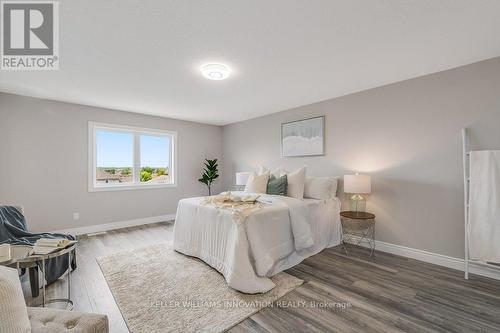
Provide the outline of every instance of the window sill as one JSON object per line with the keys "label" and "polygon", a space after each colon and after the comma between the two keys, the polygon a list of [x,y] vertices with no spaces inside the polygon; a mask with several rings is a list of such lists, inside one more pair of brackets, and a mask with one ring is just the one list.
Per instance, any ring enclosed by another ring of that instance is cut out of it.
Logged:
{"label": "window sill", "polygon": [[162,188],[173,188],[177,187],[177,186],[176,182],[172,184],[155,184],[133,185],[127,185],[95,186],[88,188],[88,192],[100,192],[113,191],[136,190],[161,189]]}

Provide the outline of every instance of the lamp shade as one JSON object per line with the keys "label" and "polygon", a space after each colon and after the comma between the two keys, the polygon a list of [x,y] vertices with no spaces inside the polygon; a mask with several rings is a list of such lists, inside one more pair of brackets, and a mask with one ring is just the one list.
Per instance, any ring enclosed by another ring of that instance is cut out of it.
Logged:
{"label": "lamp shade", "polygon": [[366,194],[371,193],[371,177],[367,175],[362,175],[357,174],[353,175],[344,175],[344,193],[362,194]]}
{"label": "lamp shade", "polygon": [[246,185],[248,179],[252,173],[253,172],[237,172],[236,175],[236,185],[240,186],[242,185]]}

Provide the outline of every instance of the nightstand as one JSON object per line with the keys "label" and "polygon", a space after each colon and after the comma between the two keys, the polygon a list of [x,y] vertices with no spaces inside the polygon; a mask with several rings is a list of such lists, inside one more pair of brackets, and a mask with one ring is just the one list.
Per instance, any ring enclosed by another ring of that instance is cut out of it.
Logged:
{"label": "nightstand", "polygon": [[370,257],[373,255],[375,248],[375,215],[370,213],[365,212],[343,211],[340,213],[341,217],[342,232],[341,239],[341,243],[347,255],[348,255],[347,249],[345,244],[349,243],[357,245],[367,244],[371,250]]}

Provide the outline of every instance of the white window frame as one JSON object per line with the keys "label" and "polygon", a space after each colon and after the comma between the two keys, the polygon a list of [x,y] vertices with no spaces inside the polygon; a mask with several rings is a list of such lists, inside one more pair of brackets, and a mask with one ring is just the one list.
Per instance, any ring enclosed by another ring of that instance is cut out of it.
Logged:
{"label": "white window frame", "polygon": [[[91,192],[144,189],[168,188],[177,186],[177,132],[173,131],[138,127],[89,121],[88,126],[88,145],[89,149],[88,156],[88,191]],[[99,130],[127,133],[133,134],[134,141],[133,158],[133,174],[134,184],[108,184],[104,185],[96,183],[97,158],[96,133]],[[172,178],[172,182],[167,184],[143,183],[140,182],[140,135],[170,136],[170,144],[170,159],[169,174]]]}

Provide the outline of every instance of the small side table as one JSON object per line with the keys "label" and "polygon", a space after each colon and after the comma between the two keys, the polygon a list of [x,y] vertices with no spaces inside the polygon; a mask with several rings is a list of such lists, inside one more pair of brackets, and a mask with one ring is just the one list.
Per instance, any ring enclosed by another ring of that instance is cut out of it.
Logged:
{"label": "small side table", "polygon": [[[16,268],[17,268],[18,272],[20,268],[32,267],[36,265],[40,266],[43,279],[42,290],[42,307],[46,307],[47,304],[61,302],[66,303],[68,311],[73,309],[73,302],[71,299],[71,264],[73,252],[76,252],[76,243],[67,247],[45,255],[29,255],[33,246],[21,245],[12,245],[11,248],[12,253],[11,260],[0,263],[0,264]],[[61,298],[46,300],[46,294],[45,290],[46,286],[45,280],[46,276],[45,271],[45,261],[57,257],[62,256],[67,254],[68,258],[67,283],[68,281],[67,298]]]}
{"label": "small side table", "polygon": [[[33,298],[39,297],[39,284],[38,263],[35,261],[29,261],[18,264],[18,271],[20,268],[28,270],[31,289],[31,294]],[[26,245],[10,245],[11,252],[11,256],[10,260],[0,261],[0,265],[8,266],[12,267],[16,267],[16,263],[25,258],[28,257],[32,249],[32,246]]]}
{"label": "small side table", "polygon": [[375,250],[375,215],[370,213],[365,212],[343,211],[340,213],[341,217],[342,233],[341,242],[347,256],[348,252],[345,244],[349,243],[357,245],[367,244],[371,250],[370,255],[371,258]]}

